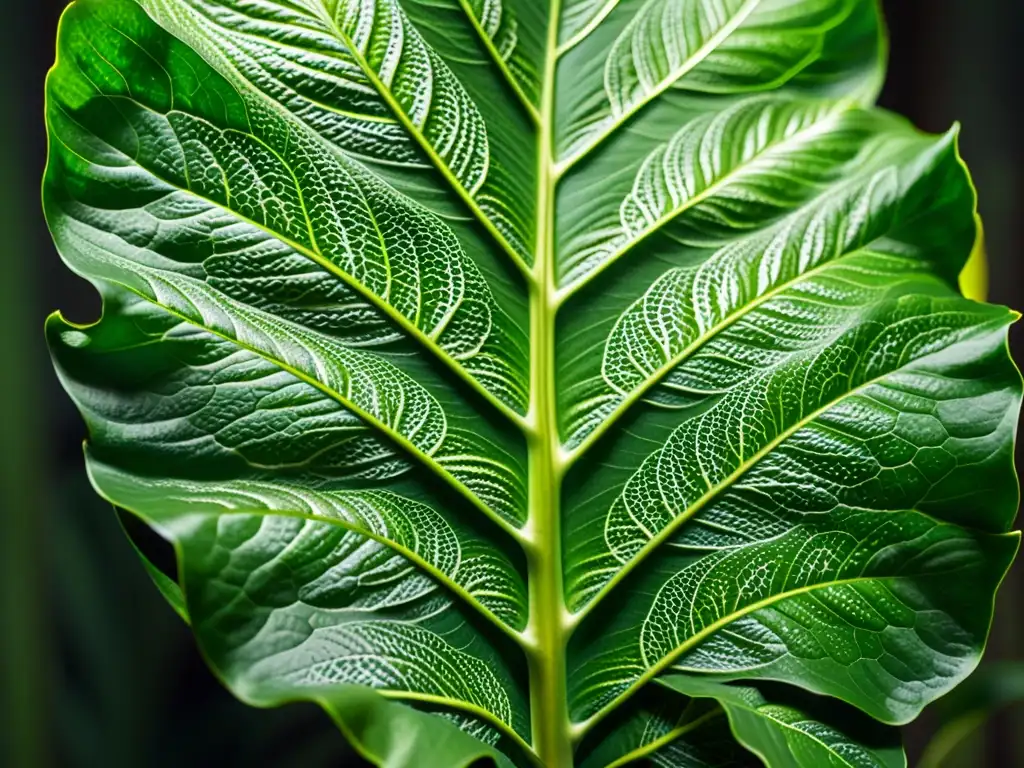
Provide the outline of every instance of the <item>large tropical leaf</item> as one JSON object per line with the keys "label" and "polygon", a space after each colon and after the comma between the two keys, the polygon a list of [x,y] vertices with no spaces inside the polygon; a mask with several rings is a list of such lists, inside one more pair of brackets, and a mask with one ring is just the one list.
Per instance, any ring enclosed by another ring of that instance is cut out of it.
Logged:
{"label": "large tropical leaf", "polygon": [[956,151],[956,132],[930,137],[871,105],[882,79],[883,35],[871,0],[77,0],[65,14],[47,94],[51,153],[45,184],[45,212],[64,260],[103,294],[103,319],[83,327],[53,316],[46,327],[59,375],[89,424],[88,469],[98,493],[149,523],[176,546],[179,573],[156,581],[188,620],[214,672],[243,700],[266,706],[303,698],[321,703],[364,757],[381,766],[544,765],[718,765],[901,764],[887,737],[879,746],[773,699],[765,683],[842,700],[883,723],[904,723],[970,673],[984,648],[995,591],[1017,549],[1012,441],[1022,386],[1005,348],[1012,312],[963,299],[956,281],[976,241],[975,193]]}

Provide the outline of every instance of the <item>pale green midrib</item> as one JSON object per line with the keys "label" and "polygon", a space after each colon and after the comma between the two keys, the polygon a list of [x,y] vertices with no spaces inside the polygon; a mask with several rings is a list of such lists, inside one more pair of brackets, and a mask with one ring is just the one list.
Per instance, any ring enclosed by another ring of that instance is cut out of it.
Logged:
{"label": "pale green midrib", "polygon": [[463,498],[516,541],[521,542],[523,538],[521,531],[495,512],[458,479],[436,462],[434,458],[416,446],[405,437],[324,383],[265,351],[211,328],[181,312],[160,303],[136,288],[103,276],[102,281],[119,287],[185,323],[251,353],[286,372],[337,402],[433,473],[445,480],[447,484]]}
{"label": "pale green midrib", "polygon": [[[239,507],[220,510],[198,510],[187,514],[214,517],[224,517],[236,515],[298,519],[321,523],[340,528],[380,543],[415,565],[451,592],[459,597],[499,630],[516,642],[521,642],[522,634],[497,616],[464,587],[413,550],[395,540],[374,532],[365,527],[342,519],[288,509],[250,508]],[[143,519],[154,522],[158,527],[164,527],[161,523],[135,505],[127,505],[102,488],[95,479],[93,483],[102,496],[113,505],[126,510]]]}
{"label": "pale green midrib", "polygon": [[556,178],[560,178],[570,169],[600,146],[634,115],[700,64],[749,17],[761,0],[749,0],[731,19],[694,53],[689,56],[684,64],[675,70],[648,93],[644,94],[644,98],[629,106],[625,112],[617,117],[613,116],[611,121],[585,144],[571,155],[558,161],[554,170]]}
{"label": "pale green midrib", "polygon": [[605,766],[605,768],[618,768],[652,755],[655,752],[691,732],[724,715],[723,709],[718,708],[710,711],[688,723],[677,727],[662,736],[634,749]]}
{"label": "pale green midrib", "polygon": [[[677,367],[686,361],[716,337],[766,303],[788,290],[846,260],[867,254],[890,256],[875,252],[871,247],[875,241],[867,245],[836,257],[794,277],[759,296],[749,303],[741,306],[717,323],[650,374],[641,385],[627,394],[601,424],[589,433],[567,456],[567,466],[571,466],[577,461],[617,424],[618,420]],[[909,273],[904,279],[893,283],[892,288],[904,283],[928,277],[929,272]]]}
{"label": "pale green midrib", "polygon": [[507,63],[495,46],[493,41],[481,25],[467,0],[459,0],[460,5],[482,43],[498,68],[507,84],[514,92],[524,110],[526,111],[534,125],[540,127],[540,115],[536,107],[530,100],[522,88],[514,74],[509,68]]}
{"label": "pale green midrib", "polygon": [[[248,217],[236,210],[200,194],[190,187],[185,188],[142,165],[122,152],[124,156],[156,180],[171,188],[187,194],[230,215],[239,221],[261,231],[314,263],[330,275],[339,279],[440,361],[463,383],[517,426],[523,427],[523,416],[485,387],[433,339],[386,301],[332,262],[319,251],[311,234],[312,249]],[[272,149],[252,134],[238,133],[254,140],[276,156],[288,170],[296,184],[296,193],[303,199],[297,180],[290,166]],[[95,164],[72,148],[52,130],[48,133],[70,154],[90,165]],[[156,111],[128,96],[114,97],[100,93],[113,103],[117,99],[124,99],[143,109],[165,118],[165,114]],[[65,110],[60,102],[53,103],[70,120],[84,132],[90,132]],[[309,223],[308,213],[303,202],[303,213]],[[377,219],[371,215],[375,225]],[[178,110],[171,110],[186,115]]]}
{"label": "pale green midrib", "polygon": [[[670,223],[717,194],[748,172],[748,166],[765,158],[784,153],[792,146],[820,132],[827,132],[842,115],[844,111],[837,111],[784,139],[767,147],[745,159],[702,191],[660,216],[633,239],[626,242],[611,253],[599,265],[558,289],[556,301],[559,306],[566,302],[580,290],[594,281],[597,277]],[[806,207],[802,205],[793,210],[793,215]],[[765,104],[772,100],[765,96]],[[818,200],[811,199],[812,204]]]}
{"label": "pale green midrib", "polygon": [[428,157],[463,202],[489,234],[493,237],[527,282],[533,281],[533,274],[531,268],[480,207],[469,190],[465,189],[427,139],[409,117],[386,85],[377,75],[353,41],[339,26],[329,10],[325,8],[324,19],[347,48],[367,78],[373,85],[408,133],[413,137],[420,148]]}
{"label": "pale green midrib", "polygon": [[541,92],[540,121],[538,129],[538,167],[536,255],[530,291],[531,342],[530,347],[531,402],[528,419],[529,483],[529,513],[524,548],[527,558],[529,601],[528,644],[524,645],[529,669],[530,713],[533,751],[545,768],[572,768],[574,761],[569,719],[566,660],[566,621],[568,614],[564,601],[560,501],[562,472],[555,375],[554,236],[555,211],[554,200],[556,180],[552,171],[555,105],[556,50],[560,13],[560,0],[551,0]]}

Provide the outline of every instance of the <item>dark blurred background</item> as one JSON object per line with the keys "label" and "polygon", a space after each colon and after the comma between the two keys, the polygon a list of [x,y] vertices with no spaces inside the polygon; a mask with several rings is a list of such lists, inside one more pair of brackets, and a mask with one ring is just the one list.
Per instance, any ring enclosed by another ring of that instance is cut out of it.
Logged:
{"label": "dark blurred background", "polygon": [[[326,719],[311,707],[295,706],[271,712],[250,710],[229,696],[206,670],[185,627],[157,593],[124,539],[115,514],[90,491],[83,469],[81,421],[53,375],[41,334],[44,317],[59,307],[70,320],[91,321],[99,312],[96,295],[61,264],[43,224],[38,191],[46,153],[43,119],[43,80],[52,60],[56,23],[66,0],[11,0],[0,4],[0,238],[3,268],[0,280],[0,514],[0,765],[14,768],[214,766],[349,766],[357,764]],[[931,131],[943,131],[956,119],[964,124],[962,150],[979,187],[987,237],[991,301],[1024,310],[1024,271],[1019,257],[1024,241],[1024,112],[1018,104],[1024,73],[1024,3],[1019,0],[884,0],[892,37],[891,73],[881,102]],[[952,736],[971,725],[970,708],[941,702],[905,731],[912,765],[917,765],[940,731],[945,744],[958,743],[940,766],[1024,766],[1024,706],[1004,707],[960,742]],[[1021,607],[1024,594],[1024,565],[1018,564],[1002,589],[986,665],[986,686],[975,685],[976,703],[992,690],[1013,698],[1017,669],[996,664],[1024,660]],[[1024,326],[1018,325],[1011,336],[1016,359],[1024,362]],[[968,713],[968,718],[942,731],[950,710]],[[934,768],[941,745],[929,754],[927,768]]]}

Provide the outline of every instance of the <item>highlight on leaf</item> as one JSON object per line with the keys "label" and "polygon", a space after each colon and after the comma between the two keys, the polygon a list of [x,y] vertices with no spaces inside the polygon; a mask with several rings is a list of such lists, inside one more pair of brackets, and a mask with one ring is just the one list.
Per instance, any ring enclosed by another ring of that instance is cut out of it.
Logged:
{"label": "highlight on leaf", "polygon": [[957,150],[958,127],[935,137],[872,105],[884,76],[885,36],[875,0],[74,0],[63,17],[45,98],[50,154],[44,184],[44,212],[63,260],[102,294],[102,319],[82,327],[54,314],[45,327],[57,373],[87,424],[86,466],[97,493],[150,526],[174,546],[178,571],[162,574],[140,550],[143,565],[190,628],[213,671],[241,700],[260,706],[316,701],[366,761],[391,768],[491,765],[548,768],[905,766],[896,727],[969,676],[986,646],[995,593],[1018,548],[1013,444],[1022,384],[1005,345],[1015,312],[963,298],[958,283],[980,239],[974,188]]}

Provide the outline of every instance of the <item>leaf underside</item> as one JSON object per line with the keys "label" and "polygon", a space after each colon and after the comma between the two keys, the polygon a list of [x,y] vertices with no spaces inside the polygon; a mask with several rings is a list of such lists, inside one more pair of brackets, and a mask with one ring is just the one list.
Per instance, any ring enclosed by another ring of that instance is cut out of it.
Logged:
{"label": "leaf underside", "polygon": [[932,137],[872,105],[884,73],[884,33],[871,0],[344,0],[76,0],[64,15],[46,97],[50,153],[44,188],[45,215],[64,261],[103,294],[103,319],[84,327],[53,315],[45,326],[58,374],[89,425],[86,461],[96,491],[154,526],[177,550],[177,583],[145,564],[191,627],[214,672],[243,700],[263,707],[300,699],[320,702],[363,756],[378,766],[719,766],[904,766],[903,750],[881,724],[903,724],[972,671],[985,645],[995,591],[1017,550],[1012,446],[1022,384],[1005,346],[1013,312],[962,298],[956,282],[977,240],[974,190],[956,149],[956,131]]}

